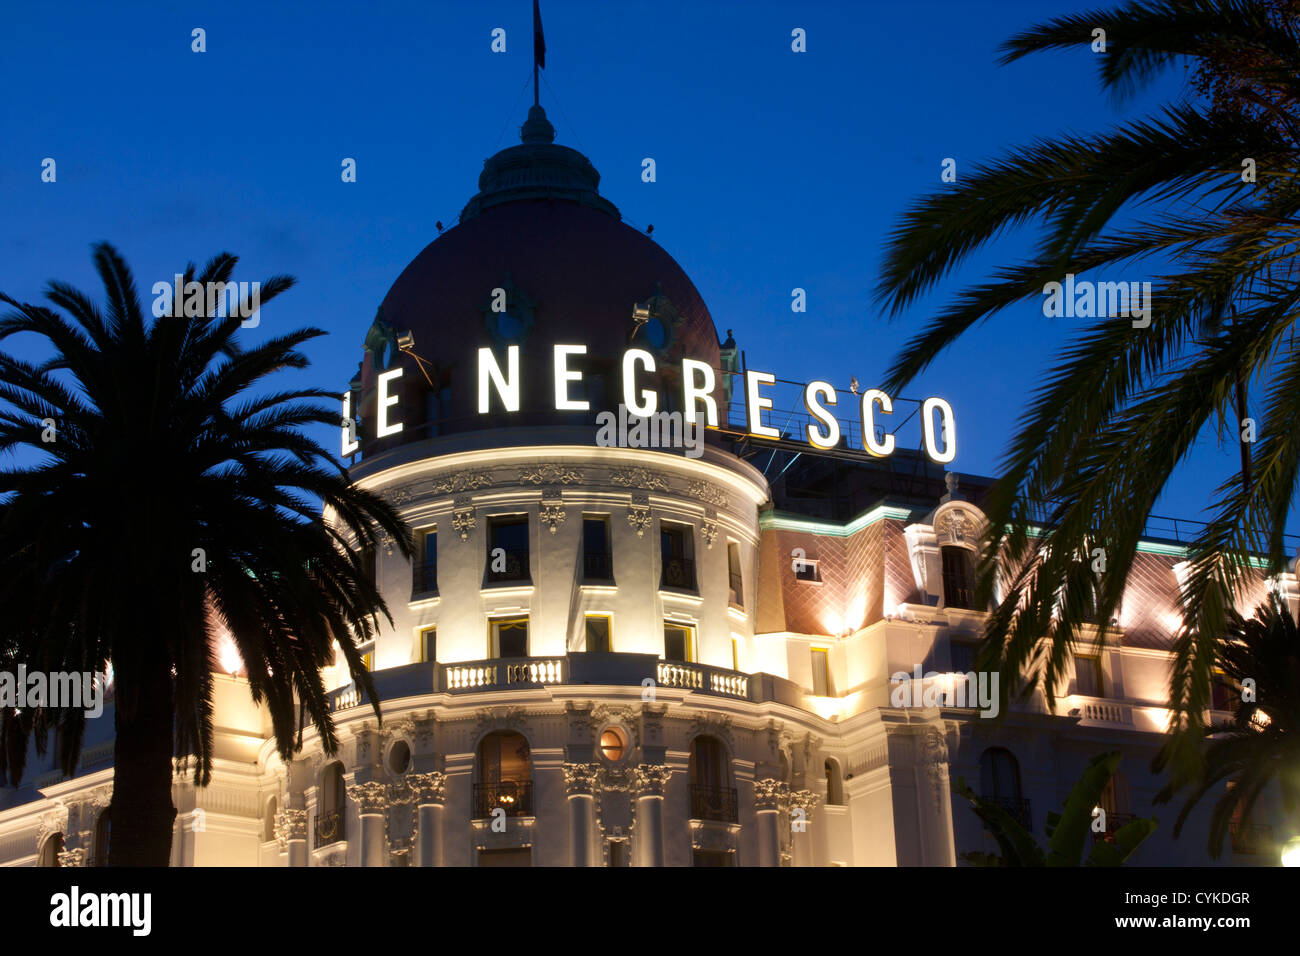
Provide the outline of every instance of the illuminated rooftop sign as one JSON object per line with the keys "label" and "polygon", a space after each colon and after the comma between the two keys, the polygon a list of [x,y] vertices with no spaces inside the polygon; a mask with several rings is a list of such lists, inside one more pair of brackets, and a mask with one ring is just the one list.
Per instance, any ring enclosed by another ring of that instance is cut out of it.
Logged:
{"label": "illuminated rooftop sign", "polygon": [[[507,346],[504,370],[490,347],[478,349],[477,411],[481,415],[491,414],[493,393],[501,411],[520,412],[521,399],[520,346]],[[715,370],[706,362],[683,357],[680,364],[682,376],[682,407],[685,419],[719,428]],[[812,420],[804,426],[803,439],[817,449],[835,449],[841,442],[841,425],[832,410],[838,403],[837,391],[830,383],[818,380],[804,385],[803,405]],[[925,453],[934,463],[947,464],[956,458],[956,438],[954,412],[946,400],[930,396],[921,405],[922,440]],[[638,375],[656,372],[656,360],[650,352],[634,348],[626,350],[621,361],[623,404],[631,416],[648,417],[657,414],[659,396],[654,390],[638,386]],[[874,457],[886,458],[895,451],[895,436],[883,430],[877,437],[877,416],[893,415],[893,399],[881,389],[868,388],[856,396],[864,450]],[[747,433],[762,439],[781,439],[781,431],[762,422],[762,412],[772,409],[773,401],[762,391],[777,384],[775,374],[752,370],[731,373],[743,378]],[[569,367],[572,357],[586,354],[586,345],[554,345],[554,409],[559,412],[590,411],[590,401],[571,397],[573,386],[582,381],[583,373]],[[403,423],[395,420],[392,408],[399,401],[391,385],[404,374],[401,367],[381,372],[377,378],[377,398],[373,436],[382,438],[402,433]],[[343,395],[342,456],[347,457],[360,450],[351,406],[352,392]]]}

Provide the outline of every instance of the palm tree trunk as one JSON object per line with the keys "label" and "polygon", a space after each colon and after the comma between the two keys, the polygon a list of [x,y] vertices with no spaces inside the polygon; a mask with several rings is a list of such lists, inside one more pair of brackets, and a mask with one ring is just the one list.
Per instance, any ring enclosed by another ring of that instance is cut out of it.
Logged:
{"label": "palm tree trunk", "polygon": [[168,866],[176,811],[170,798],[174,749],[173,726],[173,682],[165,656],[144,654],[136,660],[114,660],[117,686],[129,694],[129,699],[119,699],[115,713],[116,740],[111,820],[110,866]]}
{"label": "palm tree trunk", "polygon": [[1247,394],[1245,377],[1238,377],[1236,384],[1236,397],[1237,425],[1241,462],[1241,477],[1244,494],[1249,494],[1252,480],[1252,463],[1250,450],[1247,442],[1241,439],[1241,431],[1244,427],[1244,422],[1246,418],[1246,408]]}

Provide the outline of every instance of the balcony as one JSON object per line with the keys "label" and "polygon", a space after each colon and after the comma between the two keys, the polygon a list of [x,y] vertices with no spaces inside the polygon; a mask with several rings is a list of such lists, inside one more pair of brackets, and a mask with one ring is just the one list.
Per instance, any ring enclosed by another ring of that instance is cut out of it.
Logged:
{"label": "balcony", "polygon": [[981,795],[981,800],[986,804],[1000,808],[1014,819],[1027,831],[1032,831],[1032,820],[1030,803],[1029,799]]}
{"label": "balcony", "polygon": [[584,581],[591,582],[613,582],[613,568],[612,555],[608,553],[584,553],[583,560],[583,571]]}
{"label": "balcony", "polygon": [[[486,566],[485,580],[487,585],[527,583],[531,581],[529,551],[525,549],[510,550],[493,548],[489,550]],[[494,560],[492,551],[503,551],[505,555],[498,554]],[[493,570],[494,565],[500,566],[502,570]]]}
{"label": "balcony", "polygon": [[691,591],[696,591],[696,582],[694,562],[690,559],[679,557],[663,558],[661,588]]}
{"label": "balcony", "polygon": [[507,816],[529,816],[533,815],[532,790],[531,782],[504,781],[499,783],[491,784],[477,783],[473,785],[474,815],[476,819],[490,818],[496,809],[504,810]]}
{"label": "balcony", "polygon": [[1231,844],[1233,852],[1237,854],[1255,856],[1269,854],[1273,848],[1272,827],[1265,825],[1246,824],[1233,821],[1230,825]]}
{"label": "balcony", "polygon": [[735,823],[738,819],[738,810],[737,791],[733,788],[718,788],[693,785],[690,787],[691,819]]}
{"label": "balcony", "polygon": [[566,670],[566,658],[500,658],[480,661],[440,665],[441,675],[439,686],[446,692],[500,689],[523,686],[541,686],[567,683]]}
{"label": "balcony", "polygon": [[324,813],[318,813],[315,820],[315,847],[318,848],[333,844],[344,840],[346,836],[345,815],[343,811],[332,811]]}
{"label": "balcony", "polygon": [[747,676],[733,671],[727,671],[698,664],[675,662],[659,662],[657,666],[656,679],[659,686],[706,692],[717,695],[749,699],[749,682]]}

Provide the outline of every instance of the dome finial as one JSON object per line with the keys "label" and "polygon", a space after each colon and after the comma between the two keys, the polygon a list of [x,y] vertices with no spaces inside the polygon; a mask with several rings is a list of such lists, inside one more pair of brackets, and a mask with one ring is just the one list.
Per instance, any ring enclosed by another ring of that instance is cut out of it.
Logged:
{"label": "dome finial", "polygon": [[536,104],[530,108],[526,122],[521,126],[521,141],[525,144],[549,144],[554,142],[555,136],[554,128],[547,118],[544,109]]}

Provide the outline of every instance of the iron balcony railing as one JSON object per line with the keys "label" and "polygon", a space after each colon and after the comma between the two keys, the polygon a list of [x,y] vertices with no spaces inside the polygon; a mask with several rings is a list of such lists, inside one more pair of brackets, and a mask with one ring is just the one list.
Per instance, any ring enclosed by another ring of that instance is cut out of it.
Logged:
{"label": "iron balcony railing", "polygon": [[608,553],[584,553],[583,564],[584,579],[590,581],[613,581],[612,564],[612,555]]}
{"label": "iron balcony railing", "polygon": [[721,788],[690,785],[691,819],[736,823],[738,819],[738,810],[737,791],[733,788]]}
{"label": "iron balcony railing", "polygon": [[317,814],[315,822],[315,844],[317,848],[333,844],[345,839],[345,815],[343,811],[331,811]]}
{"label": "iron balcony railing", "polygon": [[[486,579],[489,584],[530,581],[529,552],[526,548],[511,550],[490,548],[486,564]],[[494,558],[493,551],[499,552]],[[494,566],[499,569],[494,571]]]}
{"label": "iron balcony railing", "polygon": [[1267,825],[1247,824],[1236,822],[1230,822],[1230,830],[1232,849],[1234,853],[1245,855],[1262,855],[1268,853],[1272,847],[1272,828]]}
{"label": "iron balcony railing", "polygon": [[1032,819],[1030,803],[1029,799],[1019,798],[981,795],[981,799],[986,803],[998,807],[1008,814],[1027,830],[1032,830]]}
{"label": "iron balcony railing", "polygon": [[661,587],[692,591],[696,590],[696,581],[694,564],[693,560],[680,557],[663,558],[663,565]]}
{"label": "iron balcony railing", "polygon": [[494,810],[503,809],[507,816],[532,816],[533,810],[531,782],[504,781],[499,783],[476,783],[473,787],[475,818],[482,819],[491,817]]}

